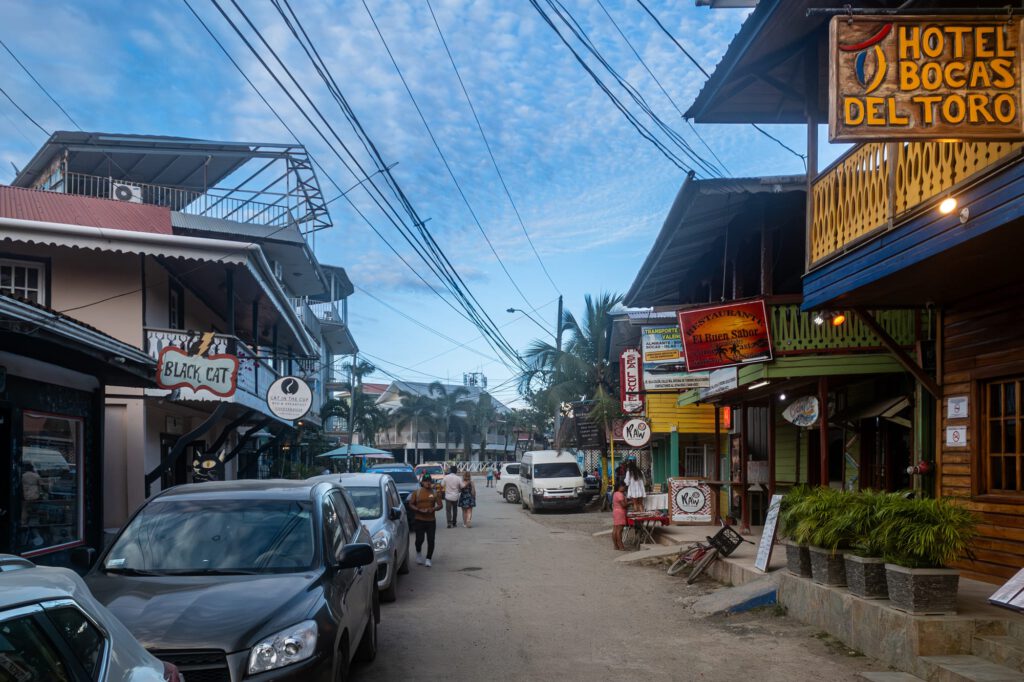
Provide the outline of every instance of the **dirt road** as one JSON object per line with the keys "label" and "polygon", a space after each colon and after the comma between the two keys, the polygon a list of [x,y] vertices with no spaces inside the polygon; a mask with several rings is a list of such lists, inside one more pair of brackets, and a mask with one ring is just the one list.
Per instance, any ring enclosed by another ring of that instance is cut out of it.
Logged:
{"label": "dirt road", "polygon": [[593,538],[590,533],[608,525],[609,514],[531,514],[505,502],[481,484],[473,528],[445,529],[443,512],[439,514],[438,544],[432,569],[413,565],[410,574],[400,579],[397,603],[383,605],[379,656],[372,665],[355,668],[353,678],[361,682],[376,680],[677,680],[785,682],[816,680],[855,682],[857,671],[886,669],[772,609],[733,617],[698,618],[686,607],[694,598],[718,586],[708,582],[690,586],[654,567],[630,567],[615,563],[610,538]]}

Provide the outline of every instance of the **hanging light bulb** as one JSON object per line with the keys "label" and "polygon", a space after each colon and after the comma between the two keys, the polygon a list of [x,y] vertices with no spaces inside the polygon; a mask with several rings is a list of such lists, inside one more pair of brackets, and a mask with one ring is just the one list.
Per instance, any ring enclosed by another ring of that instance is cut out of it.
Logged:
{"label": "hanging light bulb", "polygon": [[942,200],[939,205],[939,212],[944,215],[948,215],[956,209],[958,205],[958,200],[952,196],[948,196]]}
{"label": "hanging light bulb", "polygon": [[846,317],[844,313],[838,312],[834,313],[831,319],[832,326],[836,327],[840,326],[845,323]]}

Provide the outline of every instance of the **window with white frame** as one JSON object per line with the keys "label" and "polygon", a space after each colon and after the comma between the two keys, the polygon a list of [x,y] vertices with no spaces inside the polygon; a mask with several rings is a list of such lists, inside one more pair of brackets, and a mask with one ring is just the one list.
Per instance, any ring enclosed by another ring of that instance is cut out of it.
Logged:
{"label": "window with white frame", "polygon": [[11,296],[31,301],[40,304],[45,304],[45,265],[37,262],[4,259],[0,259],[0,294]]}

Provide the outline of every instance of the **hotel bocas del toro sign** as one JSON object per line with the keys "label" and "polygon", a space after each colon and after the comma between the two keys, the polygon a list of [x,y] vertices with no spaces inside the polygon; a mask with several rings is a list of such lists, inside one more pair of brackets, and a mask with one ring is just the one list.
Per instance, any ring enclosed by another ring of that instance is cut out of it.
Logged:
{"label": "hotel bocas del toro sign", "polygon": [[1004,15],[980,17],[934,16],[834,17],[830,23],[829,130],[831,141],[934,139],[1024,139],[1024,119],[1021,112],[1021,20]]}
{"label": "hotel bocas del toro sign", "polygon": [[772,357],[771,341],[764,301],[755,301],[698,309],[680,310],[678,316],[687,367],[690,372],[715,369],[728,366],[770,361]]}

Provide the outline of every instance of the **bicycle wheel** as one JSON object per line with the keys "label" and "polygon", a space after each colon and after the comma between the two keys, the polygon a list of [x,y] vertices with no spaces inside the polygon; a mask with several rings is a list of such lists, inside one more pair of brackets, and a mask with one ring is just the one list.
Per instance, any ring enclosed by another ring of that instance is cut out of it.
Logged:
{"label": "bicycle wheel", "polygon": [[624,546],[628,549],[635,550],[639,547],[640,541],[639,534],[633,526],[627,526],[623,528],[622,537],[622,541]]}
{"label": "bicycle wheel", "polygon": [[707,566],[718,557],[718,549],[712,548],[697,562],[687,579],[687,584],[692,584],[700,576]]}
{"label": "bicycle wheel", "polygon": [[685,567],[692,565],[695,556],[704,549],[698,545],[693,545],[680,552],[675,562],[667,570],[667,575],[674,576],[682,572]]}

